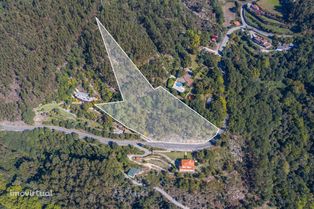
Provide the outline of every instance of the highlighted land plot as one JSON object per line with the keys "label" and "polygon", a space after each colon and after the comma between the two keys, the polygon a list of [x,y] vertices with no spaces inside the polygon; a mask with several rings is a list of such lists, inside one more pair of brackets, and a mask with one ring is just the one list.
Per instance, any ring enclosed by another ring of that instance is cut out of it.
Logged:
{"label": "highlighted land plot", "polygon": [[96,19],[114,73],[123,99],[122,101],[116,102],[98,104],[97,107],[126,127],[142,135],[146,140],[153,141],[175,143],[206,143],[216,135],[219,129],[169,92],[162,87],[154,88],[145,77],[138,69],[132,61],[97,18]]}

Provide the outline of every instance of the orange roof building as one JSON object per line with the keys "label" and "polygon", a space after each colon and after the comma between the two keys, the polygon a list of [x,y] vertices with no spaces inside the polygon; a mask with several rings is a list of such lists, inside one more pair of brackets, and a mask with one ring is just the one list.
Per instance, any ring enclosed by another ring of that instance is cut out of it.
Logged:
{"label": "orange roof building", "polygon": [[232,23],[236,26],[241,26],[241,22],[236,20],[237,21],[235,21]]}
{"label": "orange roof building", "polygon": [[195,170],[195,161],[191,159],[183,159],[180,161],[179,170],[181,172],[194,172]]}
{"label": "orange roof building", "polygon": [[189,87],[191,87],[193,84],[193,79],[191,78],[192,76],[190,74],[186,73],[183,77],[184,80]]}

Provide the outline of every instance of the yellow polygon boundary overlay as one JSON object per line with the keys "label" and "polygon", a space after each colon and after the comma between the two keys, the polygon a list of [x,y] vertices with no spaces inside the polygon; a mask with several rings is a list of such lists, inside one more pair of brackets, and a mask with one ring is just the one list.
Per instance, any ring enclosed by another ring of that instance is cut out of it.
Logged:
{"label": "yellow polygon boundary overlay", "polygon": [[165,88],[161,87],[154,88],[140,71],[98,19],[96,19],[99,29],[108,54],[109,59],[122,96],[122,101],[98,104],[95,106],[129,129],[139,134],[148,141],[195,144],[204,143],[215,137],[218,133],[219,129],[199,114],[169,92]]}

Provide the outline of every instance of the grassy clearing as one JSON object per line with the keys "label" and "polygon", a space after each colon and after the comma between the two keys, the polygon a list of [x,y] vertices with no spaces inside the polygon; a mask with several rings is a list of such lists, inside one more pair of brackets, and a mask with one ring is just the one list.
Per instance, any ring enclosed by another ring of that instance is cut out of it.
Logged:
{"label": "grassy clearing", "polygon": [[281,6],[280,1],[278,0],[260,0],[259,2],[258,0],[258,5],[264,9],[265,10],[275,14],[282,15],[278,10]]}
{"label": "grassy clearing", "polygon": [[249,25],[254,27],[265,31],[270,32],[277,34],[292,34],[292,31],[286,28],[282,28],[278,23],[277,25],[271,24],[264,24],[264,23],[260,21],[251,14],[246,10],[244,10],[244,14],[245,18]]}
{"label": "grassy clearing", "polygon": [[80,123],[87,123],[88,125],[88,127],[101,129],[102,127],[102,125],[92,120],[91,120],[84,118],[79,118],[74,114],[59,106],[61,105],[54,102],[48,104],[42,105],[34,109],[37,116],[38,115],[42,113],[46,113],[47,115],[45,119],[41,122],[50,122],[53,120],[61,120],[59,121],[73,120],[75,124]]}
{"label": "grassy clearing", "polygon": [[223,8],[224,20],[224,24],[222,24],[226,27],[231,26],[231,22],[236,18],[236,12],[232,12],[231,9],[235,7],[235,3],[233,2],[225,2],[227,3],[223,3],[222,10]]}
{"label": "grassy clearing", "polygon": [[186,158],[191,159],[192,157],[192,156],[191,152],[169,152],[165,153],[162,153],[166,155],[173,160],[180,159],[182,159],[186,157]]}
{"label": "grassy clearing", "polygon": [[197,55],[196,54],[192,54],[190,55],[191,59],[191,67],[194,71],[197,67],[198,68],[199,65],[198,64],[196,60],[197,59]]}
{"label": "grassy clearing", "polygon": [[41,105],[33,110],[37,113],[35,114],[43,112],[48,113],[49,113],[53,110],[57,110],[58,112],[58,116],[64,119],[76,119],[76,116],[72,113],[69,112],[63,108],[58,104],[54,102],[53,103],[45,104],[46,105]]}
{"label": "grassy clearing", "polygon": [[276,20],[269,18],[265,16],[261,16],[263,15],[259,16],[263,21],[268,23],[269,24],[277,26],[281,26],[281,27],[285,26],[285,24]]}

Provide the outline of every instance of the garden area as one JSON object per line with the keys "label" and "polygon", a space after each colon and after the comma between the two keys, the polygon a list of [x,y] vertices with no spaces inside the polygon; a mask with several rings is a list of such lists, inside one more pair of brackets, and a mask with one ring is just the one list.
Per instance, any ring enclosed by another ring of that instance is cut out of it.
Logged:
{"label": "garden area", "polygon": [[261,0],[257,2],[258,6],[259,6],[265,10],[269,12],[280,16],[282,15],[280,11],[281,7],[280,0]]}

